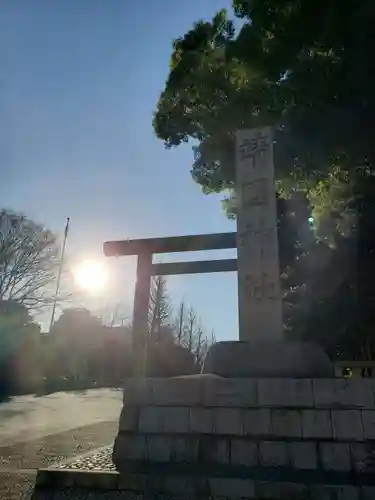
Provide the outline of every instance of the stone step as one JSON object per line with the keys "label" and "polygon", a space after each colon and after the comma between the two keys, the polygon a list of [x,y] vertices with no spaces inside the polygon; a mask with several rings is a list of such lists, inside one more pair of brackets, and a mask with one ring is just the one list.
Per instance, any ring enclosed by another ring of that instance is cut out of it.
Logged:
{"label": "stone step", "polygon": [[244,478],[216,476],[173,474],[166,467],[164,471],[140,472],[129,472],[121,475],[115,472],[106,472],[80,471],[57,469],[39,470],[32,500],[59,499],[83,500],[88,499],[113,499],[134,500],[135,498],[153,500],[157,498],[187,500],[225,499],[230,500],[264,499],[273,500],[369,500],[375,498],[374,478],[369,486],[362,478],[355,484],[348,484],[348,480],[354,480],[346,475],[325,477],[325,483],[319,478],[305,477],[305,481],[299,481],[299,477],[289,477],[280,475],[272,480],[272,477],[255,478],[250,475]]}

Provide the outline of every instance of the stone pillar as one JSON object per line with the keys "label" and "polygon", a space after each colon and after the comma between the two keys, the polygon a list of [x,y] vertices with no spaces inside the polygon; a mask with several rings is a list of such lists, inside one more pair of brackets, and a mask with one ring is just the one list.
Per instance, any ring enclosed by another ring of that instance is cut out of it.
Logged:
{"label": "stone pillar", "polygon": [[281,339],[283,330],[278,247],[276,197],[274,174],[272,128],[267,127],[255,129],[238,131],[236,137],[236,165],[237,215],[238,282],[239,324],[239,339],[244,341],[259,340]]}
{"label": "stone pillar", "polygon": [[134,297],[133,320],[133,338],[134,376],[144,376],[146,368],[147,345],[148,335],[148,311],[150,295],[151,278],[152,270],[152,253],[142,253],[138,255],[137,266],[136,281]]}

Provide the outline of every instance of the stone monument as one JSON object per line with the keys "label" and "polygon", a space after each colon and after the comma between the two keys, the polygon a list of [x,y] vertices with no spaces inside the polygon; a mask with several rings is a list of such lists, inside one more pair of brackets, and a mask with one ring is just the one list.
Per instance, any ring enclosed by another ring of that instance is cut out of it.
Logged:
{"label": "stone monument", "polygon": [[240,340],[248,341],[266,339],[281,339],[283,329],[278,246],[276,202],[274,175],[272,129],[268,127],[260,129],[242,130],[237,132],[236,149],[237,228],[238,276],[239,336]]}
{"label": "stone monument", "polygon": [[328,357],[319,347],[308,343],[286,341],[283,334],[282,301],[281,297],[276,198],[273,153],[273,136],[271,126],[256,129],[238,130],[236,137],[236,188],[237,210],[237,257],[239,329],[239,342],[219,342],[212,347],[205,362],[204,372],[229,377],[333,377],[333,366]]}
{"label": "stone monument", "polygon": [[[326,475],[337,466],[340,471],[349,471],[351,458],[347,449],[347,440],[350,433],[350,422],[343,434],[332,431],[335,403],[341,406],[340,418],[346,419],[351,403],[367,409],[375,406],[371,388],[330,380],[334,375],[332,364],[326,354],[316,346],[301,342],[289,342],[284,338],[283,329],[277,230],[276,197],[274,178],[272,132],[270,128],[238,131],[236,148],[238,209],[237,232],[234,237],[239,256],[235,264],[238,275],[239,341],[218,342],[209,350],[202,374],[197,376],[156,379],[138,377],[125,384],[124,403],[113,453],[113,460],[124,481],[138,491],[147,491],[152,495],[162,491],[188,498],[292,498],[292,494],[307,493],[309,481],[335,483]],[[357,414],[355,439],[359,442],[364,438]],[[179,246],[174,243],[167,248],[173,251]],[[226,262],[227,269],[233,269],[233,262]],[[159,243],[153,246],[154,251],[161,250]],[[322,400],[327,410],[322,411],[320,405]],[[202,244],[199,249],[209,248]]]}

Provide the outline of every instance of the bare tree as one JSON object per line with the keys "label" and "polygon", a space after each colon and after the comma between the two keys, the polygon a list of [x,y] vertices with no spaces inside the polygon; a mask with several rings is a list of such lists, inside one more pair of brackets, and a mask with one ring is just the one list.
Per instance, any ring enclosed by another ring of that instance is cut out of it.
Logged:
{"label": "bare tree", "polygon": [[216,343],[216,338],[214,330],[211,330],[211,333],[209,339],[209,344],[212,345]]}
{"label": "bare tree", "polygon": [[129,323],[130,319],[128,309],[126,305],[120,302],[113,303],[109,303],[98,309],[96,314],[102,321],[103,325],[111,327],[118,326],[123,326]]}
{"label": "bare tree", "polygon": [[55,289],[53,285],[59,268],[60,248],[56,238],[49,230],[20,214],[7,210],[1,210],[0,215],[0,300],[12,300],[27,307],[30,311],[37,311],[51,304],[54,298]]}
{"label": "bare tree", "polygon": [[171,332],[170,322],[171,312],[171,303],[168,295],[166,278],[162,276],[156,276],[152,281],[150,297],[149,312],[149,338],[156,342],[160,341],[164,334],[169,335]]}
{"label": "bare tree", "polygon": [[185,303],[182,301],[179,307],[174,323],[174,334],[176,343],[186,348],[194,355],[196,362],[201,367],[208,351],[208,349],[215,341],[213,330],[210,336],[207,335],[200,319],[191,305],[187,310]]}
{"label": "bare tree", "polygon": [[187,334],[187,347],[190,352],[193,352],[194,348],[196,329],[197,317],[192,307],[189,307],[187,321],[187,326],[186,330]]}
{"label": "bare tree", "polygon": [[213,329],[208,337],[204,337],[199,353],[199,357],[197,357],[197,361],[201,367],[202,366],[207,355],[209,349],[212,345],[216,343],[216,340],[215,335]]}
{"label": "bare tree", "polygon": [[195,350],[194,354],[196,359],[196,361],[200,366],[203,362],[202,358],[202,354],[204,353],[204,346],[206,342],[206,341],[202,327],[201,323],[199,320],[195,334]]}
{"label": "bare tree", "polygon": [[179,345],[183,345],[184,337],[184,333],[185,311],[185,305],[184,301],[181,301],[175,320],[174,324],[175,334],[175,339],[177,344]]}

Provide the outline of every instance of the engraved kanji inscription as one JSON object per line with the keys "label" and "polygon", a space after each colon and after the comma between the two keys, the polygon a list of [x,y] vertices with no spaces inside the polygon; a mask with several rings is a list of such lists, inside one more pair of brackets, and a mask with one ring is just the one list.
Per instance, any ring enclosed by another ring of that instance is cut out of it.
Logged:
{"label": "engraved kanji inscription", "polygon": [[248,340],[254,338],[270,337],[279,338],[283,328],[278,239],[276,200],[273,155],[273,136],[271,127],[262,127],[257,129],[239,130],[236,135],[236,193],[238,197],[237,216],[238,286],[240,340]]}
{"label": "engraved kanji inscription", "polygon": [[269,180],[265,178],[260,178],[248,183],[243,185],[242,190],[242,198],[243,206],[247,208],[257,206],[267,206],[269,202]]}
{"label": "engraved kanji inscription", "polygon": [[240,143],[239,148],[239,156],[242,161],[249,159],[253,159],[253,167],[255,167],[255,156],[264,153],[270,149],[269,137],[262,135],[260,132],[250,139],[244,139],[242,143]]}
{"label": "engraved kanji inscription", "polygon": [[263,272],[259,274],[247,274],[245,277],[244,286],[247,297],[252,300],[260,300],[264,299],[273,300],[279,298],[278,291],[277,283],[275,279],[270,275],[266,272]]}
{"label": "engraved kanji inscription", "polygon": [[264,218],[260,218],[258,222],[247,222],[244,228],[240,231],[238,235],[239,241],[239,245],[243,245],[247,242],[251,242],[258,245],[263,246],[270,246],[275,244],[275,230],[265,223]]}

